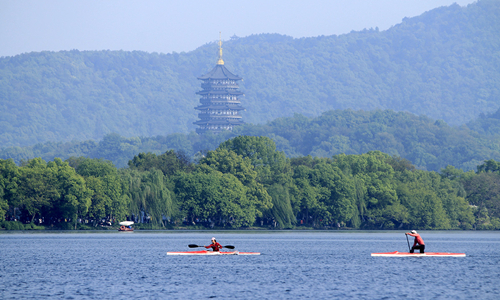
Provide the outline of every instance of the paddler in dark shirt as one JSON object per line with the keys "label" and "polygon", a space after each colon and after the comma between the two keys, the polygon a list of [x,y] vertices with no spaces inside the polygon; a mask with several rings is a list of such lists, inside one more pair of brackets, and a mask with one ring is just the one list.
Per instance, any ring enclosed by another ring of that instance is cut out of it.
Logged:
{"label": "paddler in dark shirt", "polygon": [[407,235],[415,237],[414,242],[414,244],[411,250],[410,249],[410,253],[414,253],[415,248],[420,250],[420,253],[424,253],[425,248],[425,244],[423,240],[419,234],[414,230],[413,229],[410,233],[406,233]]}
{"label": "paddler in dark shirt", "polygon": [[211,241],[212,243],[208,246],[203,246],[208,249],[208,248],[212,248],[213,251],[218,251],[224,247],[222,246],[217,242],[216,241],[215,237],[212,237]]}

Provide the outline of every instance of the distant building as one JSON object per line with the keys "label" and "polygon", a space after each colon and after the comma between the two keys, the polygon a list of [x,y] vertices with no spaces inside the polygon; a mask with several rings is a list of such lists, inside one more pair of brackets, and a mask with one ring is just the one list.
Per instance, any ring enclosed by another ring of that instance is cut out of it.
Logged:
{"label": "distant building", "polygon": [[218,133],[225,130],[231,130],[236,126],[243,124],[242,117],[239,113],[244,109],[241,105],[239,98],[243,93],[238,90],[238,81],[243,78],[233,74],[224,66],[224,62],[222,58],[222,42],[220,39],[219,44],[219,58],[215,67],[209,73],[197,78],[203,81],[201,85],[202,91],[195,93],[201,95],[200,104],[195,109],[200,111],[198,115],[200,120],[192,123],[199,126],[196,130],[197,134],[202,134],[208,132]]}

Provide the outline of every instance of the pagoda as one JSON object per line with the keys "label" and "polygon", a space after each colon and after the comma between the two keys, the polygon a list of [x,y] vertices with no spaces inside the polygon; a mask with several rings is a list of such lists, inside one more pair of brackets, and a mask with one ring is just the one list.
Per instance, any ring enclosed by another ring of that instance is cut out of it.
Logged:
{"label": "pagoda", "polygon": [[236,126],[244,124],[240,111],[244,110],[238,97],[244,94],[239,89],[238,82],[243,78],[233,74],[224,66],[224,62],[222,58],[222,42],[219,38],[219,58],[215,67],[209,73],[197,78],[202,81],[201,87],[202,91],[195,93],[201,96],[200,105],[194,108],[200,111],[198,115],[200,120],[192,123],[200,127],[195,130],[199,134],[203,134],[208,132],[217,133],[227,130],[231,130]]}

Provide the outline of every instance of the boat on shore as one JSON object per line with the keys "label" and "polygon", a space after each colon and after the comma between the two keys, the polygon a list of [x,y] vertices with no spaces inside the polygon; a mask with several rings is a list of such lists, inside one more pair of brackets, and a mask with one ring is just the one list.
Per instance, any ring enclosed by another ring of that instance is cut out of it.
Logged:
{"label": "boat on shore", "polygon": [[395,252],[375,253],[371,253],[371,256],[384,257],[464,257],[467,255],[464,253],[459,253],[437,252],[414,253],[403,252],[393,251]]}
{"label": "boat on shore", "polygon": [[124,221],[119,223],[120,227],[119,226],[118,231],[134,231],[134,228],[131,226],[135,223],[132,221]]}
{"label": "boat on shore", "polygon": [[203,255],[207,256],[220,255],[260,255],[260,253],[258,252],[250,252],[230,251],[211,251],[204,250],[200,251],[187,251],[171,252],[167,252],[167,255]]}

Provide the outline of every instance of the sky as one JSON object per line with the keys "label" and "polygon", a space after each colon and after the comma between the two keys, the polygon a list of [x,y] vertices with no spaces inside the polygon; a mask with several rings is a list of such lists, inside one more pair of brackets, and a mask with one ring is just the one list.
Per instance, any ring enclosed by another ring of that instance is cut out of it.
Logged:
{"label": "sky", "polygon": [[310,0],[304,1],[284,0],[45,0],[0,0],[0,56],[12,56],[28,52],[72,50],[111,50],[140,51],[164,53],[192,51],[205,44],[218,40],[220,31],[223,40],[227,40],[234,35],[241,37],[264,33],[278,33],[298,38],[347,33],[377,27],[381,30],[385,30],[401,22],[403,18],[417,16],[431,9],[456,3],[462,6],[475,2],[474,0]]}

